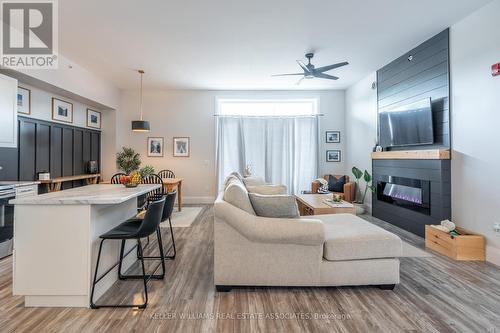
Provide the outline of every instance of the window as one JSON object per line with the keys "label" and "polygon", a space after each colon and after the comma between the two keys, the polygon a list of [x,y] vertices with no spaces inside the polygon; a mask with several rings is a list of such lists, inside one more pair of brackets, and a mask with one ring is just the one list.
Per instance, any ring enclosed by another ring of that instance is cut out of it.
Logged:
{"label": "window", "polygon": [[318,169],[318,133],[317,100],[218,100],[217,144],[218,184],[220,188],[226,176],[233,171],[243,172],[247,165],[251,166],[254,175],[262,176],[267,182],[286,185],[290,193],[296,193],[310,188],[310,182],[317,177]]}

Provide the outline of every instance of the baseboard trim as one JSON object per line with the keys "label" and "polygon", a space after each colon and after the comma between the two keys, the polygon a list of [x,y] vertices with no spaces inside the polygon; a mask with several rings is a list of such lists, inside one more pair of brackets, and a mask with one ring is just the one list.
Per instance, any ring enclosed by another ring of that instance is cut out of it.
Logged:
{"label": "baseboard trim", "polygon": [[187,196],[182,198],[183,204],[213,204],[215,200],[215,197],[208,196],[202,197],[204,196]]}
{"label": "baseboard trim", "polygon": [[490,246],[486,246],[486,261],[487,261],[498,266],[500,266],[500,249],[495,247]]}

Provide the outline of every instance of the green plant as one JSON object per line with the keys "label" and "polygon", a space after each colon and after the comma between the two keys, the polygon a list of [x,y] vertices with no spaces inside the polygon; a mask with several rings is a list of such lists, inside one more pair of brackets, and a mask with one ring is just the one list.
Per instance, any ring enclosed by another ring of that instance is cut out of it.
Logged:
{"label": "green plant", "polygon": [[[372,181],[373,179],[370,173],[366,170],[363,172],[355,166],[352,168],[352,172],[356,180],[355,179],[356,189],[356,199],[355,203],[363,204],[365,200],[367,192],[369,190],[375,193],[376,189],[375,185],[373,185]],[[362,194],[361,192],[360,181],[362,177],[365,182],[365,188]]]}
{"label": "green plant", "polygon": [[142,177],[147,177],[155,173],[154,167],[150,165],[146,165],[139,170],[139,171]]}
{"label": "green plant", "polygon": [[127,174],[129,174],[134,171],[138,170],[141,163],[140,154],[136,153],[132,148],[126,147],[122,147],[122,151],[118,152],[116,156],[116,163],[118,168]]}

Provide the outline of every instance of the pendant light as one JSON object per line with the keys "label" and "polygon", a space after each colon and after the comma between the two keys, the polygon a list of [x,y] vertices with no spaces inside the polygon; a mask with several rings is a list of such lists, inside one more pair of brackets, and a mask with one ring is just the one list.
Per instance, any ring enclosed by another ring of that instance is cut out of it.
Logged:
{"label": "pendant light", "polygon": [[132,123],[132,131],[137,132],[149,132],[150,130],[150,125],[149,121],[147,121],[143,120],[143,78],[144,70],[138,70],[138,71],[140,75],[140,120],[133,120]]}

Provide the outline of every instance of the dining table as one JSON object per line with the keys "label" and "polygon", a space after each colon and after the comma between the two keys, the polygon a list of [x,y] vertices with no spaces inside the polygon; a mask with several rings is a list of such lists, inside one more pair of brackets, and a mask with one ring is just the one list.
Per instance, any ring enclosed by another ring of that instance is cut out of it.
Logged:
{"label": "dining table", "polygon": [[164,190],[167,192],[171,192],[175,190],[176,188],[177,192],[177,197],[178,211],[182,211],[182,184],[183,178],[162,178],[163,186]]}

